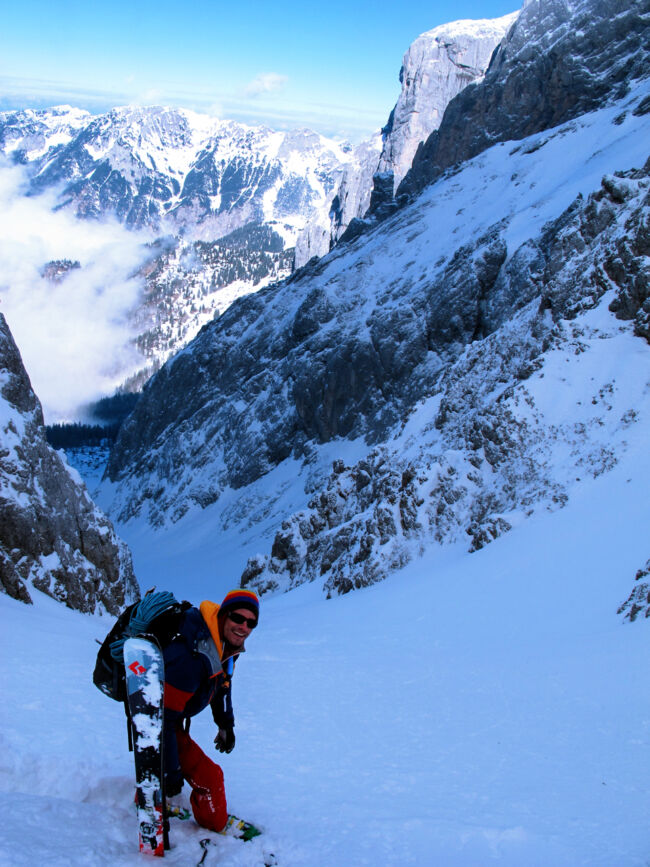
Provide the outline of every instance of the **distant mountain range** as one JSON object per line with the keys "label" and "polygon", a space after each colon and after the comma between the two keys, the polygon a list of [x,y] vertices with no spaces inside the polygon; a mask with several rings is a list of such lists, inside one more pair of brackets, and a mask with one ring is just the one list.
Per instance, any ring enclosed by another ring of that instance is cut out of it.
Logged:
{"label": "distant mountain range", "polygon": [[284,133],[212,118],[181,109],[125,107],[97,116],[66,107],[49,110],[0,113],[0,147],[5,155],[30,167],[29,191],[34,194],[50,188],[58,189],[59,206],[71,208],[79,218],[95,218],[112,215],[132,229],[147,227],[158,233],[184,235],[192,239],[213,240],[250,223],[269,223],[290,242],[312,209],[328,199],[344,165],[351,160],[352,148],[306,130]]}
{"label": "distant mountain range", "polygon": [[[512,15],[495,21],[457,22],[423,34],[406,53],[401,73],[402,93],[382,134],[356,147],[328,139],[308,130],[281,132],[212,118],[181,109],[125,107],[97,116],[70,107],[0,113],[0,153],[27,168],[27,194],[34,196],[47,190],[56,191],[56,207],[67,209],[81,219],[101,220],[112,217],[131,229],[147,231],[153,240],[143,255],[141,303],[131,312],[136,345],[144,356],[142,369],[131,376],[125,387],[137,388],[170,356],[189,341],[207,321],[227,308],[233,299],[285,277],[312,258],[324,255],[342,236],[351,221],[363,217],[370,204],[376,171],[392,172],[398,182],[403,177],[418,146],[438,124],[447,102],[463,87],[483,74],[494,49],[516,16]],[[57,261],[42,264],[46,275],[57,269]]]}

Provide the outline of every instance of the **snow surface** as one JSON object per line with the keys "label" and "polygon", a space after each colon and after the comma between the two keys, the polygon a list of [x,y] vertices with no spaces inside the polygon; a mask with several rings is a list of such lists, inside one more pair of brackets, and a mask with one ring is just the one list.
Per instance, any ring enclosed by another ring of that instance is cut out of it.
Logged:
{"label": "snow surface", "polygon": [[415,41],[434,41],[438,40],[443,43],[447,40],[458,39],[464,37],[476,39],[490,35],[498,36],[508,29],[518,17],[521,10],[517,9],[516,11],[494,19],[463,19],[440,25],[420,35]]}
{"label": "snow surface", "polygon": [[[205,863],[230,867],[261,864],[263,850],[274,852],[281,866],[408,865],[555,867],[647,865],[650,858],[650,692],[646,687],[648,622],[624,626],[615,611],[629,593],[635,571],[648,556],[650,453],[623,456],[616,468],[576,490],[566,509],[536,516],[472,556],[452,547],[435,550],[381,584],[326,602],[315,584],[263,601],[260,625],[238,665],[234,687],[237,748],[222,758],[230,810],[264,828],[264,837],[246,844],[201,831],[193,822],[173,822],[167,864],[190,865],[200,861],[200,838],[215,838]],[[97,644],[109,629],[110,618],[82,616],[39,594],[33,608],[0,596],[0,689],[4,698],[0,715],[0,865],[141,865],[132,800],[133,776],[121,707],[104,697],[90,682]],[[194,720],[192,734],[209,754],[214,733],[210,714],[205,712]],[[205,583],[191,600],[219,599],[228,586],[223,580]]]}

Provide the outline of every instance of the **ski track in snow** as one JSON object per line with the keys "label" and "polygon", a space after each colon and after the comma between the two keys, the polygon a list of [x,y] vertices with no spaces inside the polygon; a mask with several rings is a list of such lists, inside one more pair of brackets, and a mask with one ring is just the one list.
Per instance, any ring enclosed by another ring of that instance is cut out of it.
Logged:
{"label": "ski track in snow", "polygon": [[[623,625],[615,610],[628,594],[636,570],[648,557],[645,528],[650,520],[650,456],[636,454],[579,490],[561,512],[537,516],[472,556],[452,547],[435,550],[380,585],[326,602],[315,584],[263,601],[261,622],[237,668],[234,690],[238,748],[222,758],[230,810],[264,828],[264,837],[246,844],[203,832],[192,822],[173,822],[168,864],[195,864],[201,857],[199,839],[211,835],[217,842],[204,863],[249,866],[263,863],[263,851],[274,851],[280,865],[415,865],[554,867],[647,865],[650,852],[648,769],[650,765],[650,697],[646,686],[647,622]],[[79,615],[38,594],[33,609],[0,596],[2,710],[0,714],[0,865],[87,865],[130,865],[141,864],[132,804],[133,778],[122,709],[91,686],[96,642],[108,629],[111,619]],[[207,712],[194,720],[192,734],[209,755],[215,728]]]}

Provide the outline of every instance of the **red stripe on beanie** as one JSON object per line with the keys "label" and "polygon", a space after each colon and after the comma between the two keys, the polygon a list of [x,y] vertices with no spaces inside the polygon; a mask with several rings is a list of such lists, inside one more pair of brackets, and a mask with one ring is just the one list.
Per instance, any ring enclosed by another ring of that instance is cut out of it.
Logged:
{"label": "red stripe on beanie", "polygon": [[247,608],[251,610],[259,617],[259,600],[256,594],[252,591],[241,589],[233,590],[226,594],[220,607],[221,610],[241,607]]}

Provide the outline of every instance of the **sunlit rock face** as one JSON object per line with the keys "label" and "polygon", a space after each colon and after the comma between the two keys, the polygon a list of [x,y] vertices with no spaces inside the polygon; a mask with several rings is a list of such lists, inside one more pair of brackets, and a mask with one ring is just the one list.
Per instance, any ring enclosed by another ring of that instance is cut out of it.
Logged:
{"label": "sunlit rock face", "polygon": [[380,193],[375,176],[390,177],[386,184],[388,201],[392,200],[394,190],[409,169],[418,146],[439,126],[446,106],[453,97],[469,83],[481,78],[487,68],[493,51],[517,16],[513,14],[496,19],[459,21],[440,26],[419,36],[406,51],[400,73],[401,93],[384,129],[374,137],[355,148],[355,159],[345,166],[332,203],[316,212],[296,241],[295,266],[300,267],[313,257],[325,255],[347,231],[352,222],[363,217],[371,206],[371,196]]}
{"label": "sunlit rock face", "polygon": [[533,133],[550,128],[601,106],[604,100],[622,98],[633,80],[650,76],[650,51],[648,47],[647,0],[624,2],[617,0],[529,0],[497,50],[483,80],[466,88],[449,105],[440,126],[417,152],[411,170],[398,187],[398,197],[412,197],[447,169],[478,154],[496,142],[521,139]]}
{"label": "sunlit rock face", "polygon": [[125,604],[138,598],[139,590],[132,570],[130,552],[116,535],[111,522],[93,503],[81,479],[46,442],[41,405],[33,391],[19,353],[4,317],[0,313],[0,591],[24,602],[31,603],[30,588],[35,588],[79,611],[117,613]]}
{"label": "sunlit rock face", "polygon": [[396,187],[410,168],[418,145],[427,139],[432,132],[439,127],[445,110],[450,101],[469,84],[481,79],[487,69],[493,52],[517,17],[518,12],[496,19],[458,21],[440,26],[419,36],[405,53],[400,73],[401,93],[384,131],[384,144],[378,167],[379,172],[392,171]]}

